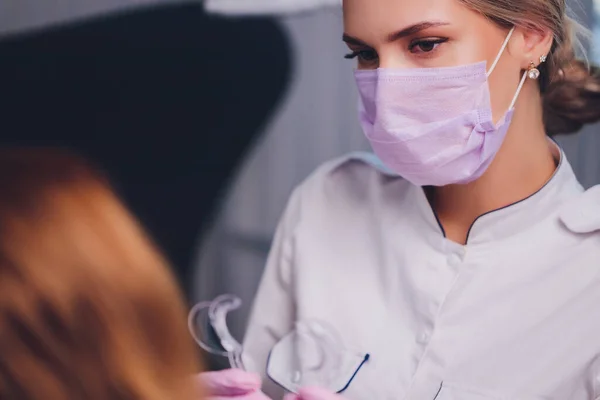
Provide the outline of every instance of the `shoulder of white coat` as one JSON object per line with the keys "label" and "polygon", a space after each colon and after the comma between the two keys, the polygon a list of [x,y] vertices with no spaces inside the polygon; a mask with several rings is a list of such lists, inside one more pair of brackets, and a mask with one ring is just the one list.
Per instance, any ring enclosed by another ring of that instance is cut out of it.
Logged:
{"label": "shoulder of white coat", "polygon": [[560,219],[569,230],[575,233],[585,233],[600,232],[600,184],[587,190],[580,195],[569,201],[561,211],[560,215]]}
{"label": "shoulder of white coat", "polygon": [[362,151],[358,151],[344,155],[324,164],[325,170],[329,170],[329,172],[334,172],[345,167],[353,165],[357,165],[368,168],[370,170],[376,171],[377,173],[391,177],[400,177],[390,169],[373,153]]}
{"label": "shoulder of white coat", "polygon": [[319,167],[299,186],[298,191],[315,200],[315,196],[326,196],[329,200],[333,197],[342,197],[346,199],[360,197],[377,190],[384,182],[391,180],[404,180],[394,172],[387,168],[373,153],[365,152],[353,152],[324,163]]}

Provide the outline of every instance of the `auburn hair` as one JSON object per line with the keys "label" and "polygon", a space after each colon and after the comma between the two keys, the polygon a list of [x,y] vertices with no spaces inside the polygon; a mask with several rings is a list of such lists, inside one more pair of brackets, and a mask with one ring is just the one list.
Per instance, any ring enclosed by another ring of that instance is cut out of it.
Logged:
{"label": "auburn hair", "polygon": [[1,148],[0,153],[0,399],[39,400],[182,400],[199,398],[192,376],[198,369],[195,348],[187,332],[184,300],[166,263],[137,222],[114,194],[104,177],[82,159],[70,152],[57,149]]}

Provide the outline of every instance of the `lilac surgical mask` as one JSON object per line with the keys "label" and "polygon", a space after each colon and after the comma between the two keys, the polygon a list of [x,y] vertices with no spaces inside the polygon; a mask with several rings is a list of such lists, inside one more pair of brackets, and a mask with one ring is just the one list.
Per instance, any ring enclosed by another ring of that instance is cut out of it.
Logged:
{"label": "lilac surgical mask", "polygon": [[434,68],[381,69],[354,72],[360,95],[359,118],[365,134],[374,151],[384,164],[404,178],[416,185],[444,186],[450,184],[464,184],[477,179],[486,171],[501,146],[512,119],[515,103],[528,74],[524,74],[508,110],[497,123],[493,121],[488,80],[504,51],[513,32],[514,27],[507,36],[491,68],[486,72],[486,62],[454,67]]}

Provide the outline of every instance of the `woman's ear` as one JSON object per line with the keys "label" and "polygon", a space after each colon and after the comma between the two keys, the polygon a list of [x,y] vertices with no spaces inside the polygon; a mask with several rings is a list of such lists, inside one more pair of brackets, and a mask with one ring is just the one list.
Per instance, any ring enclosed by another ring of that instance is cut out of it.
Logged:
{"label": "woman's ear", "polygon": [[553,43],[554,37],[553,33],[549,30],[534,29],[528,28],[516,28],[514,34],[515,38],[510,45],[510,51],[513,56],[519,59],[522,69],[528,69],[532,62],[536,67],[543,62],[548,55],[551,49]]}

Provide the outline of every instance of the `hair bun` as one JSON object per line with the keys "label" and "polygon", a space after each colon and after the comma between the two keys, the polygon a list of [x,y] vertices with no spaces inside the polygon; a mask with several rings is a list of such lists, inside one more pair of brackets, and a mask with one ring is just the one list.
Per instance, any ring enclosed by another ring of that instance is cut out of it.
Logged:
{"label": "hair bun", "polygon": [[576,132],[585,124],[600,121],[600,70],[596,67],[589,67],[581,61],[573,60],[569,65],[557,71],[557,76],[546,88],[544,96],[544,116],[547,130],[549,134],[562,134]]}

